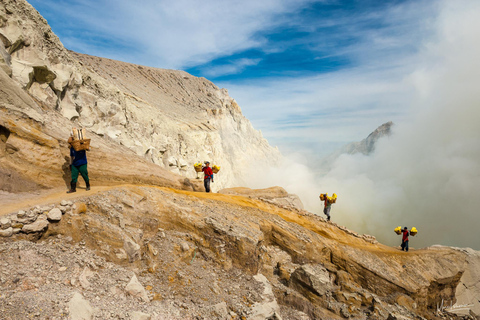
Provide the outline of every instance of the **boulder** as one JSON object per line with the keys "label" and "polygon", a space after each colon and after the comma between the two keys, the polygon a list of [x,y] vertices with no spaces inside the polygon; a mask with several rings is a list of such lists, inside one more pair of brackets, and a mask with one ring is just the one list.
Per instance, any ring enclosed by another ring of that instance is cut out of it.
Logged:
{"label": "boulder", "polygon": [[41,232],[47,229],[49,222],[47,221],[47,217],[43,214],[39,215],[37,220],[31,224],[27,224],[22,227],[22,232],[27,233],[32,233]]}
{"label": "boulder", "polygon": [[290,281],[296,286],[303,287],[311,291],[320,296],[325,295],[329,291],[333,289],[329,273],[322,265],[318,264],[305,264],[295,270],[291,276]]}
{"label": "boulder", "polygon": [[0,217],[0,229],[4,230],[10,228],[12,224],[11,225],[11,221],[10,219],[6,217],[2,217],[1,219]]}
{"label": "boulder", "polygon": [[272,319],[281,320],[280,312],[280,308],[277,302],[273,293],[272,287],[269,281],[264,275],[259,273],[253,277],[256,281],[261,283],[265,286],[262,295],[261,293],[262,301],[258,302],[253,305],[249,319],[253,320],[257,320]]}
{"label": "boulder", "polygon": [[149,299],[146,291],[142,284],[139,282],[135,274],[134,274],[131,279],[130,281],[125,288],[126,291],[132,296],[136,298],[139,298],[145,302],[149,302]]}
{"label": "boulder", "polygon": [[227,319],[228,317],[228,311],[226,302],[222,302],[214,305],[209,306],[206,308],[206,312],[209,313],[212,319]]}
{"label": "boulder", "polygon": [[129,262],[133,262],[141,259],[141,249],[140,245],[139,245],[130,238],[127,236],[125,236],[124,243],[124,248],[129,260]]}
{"label": "boulder", "polygon": [[69,315],[71,320],[89,320],[93,319],[94,314],[93,309],[88,301],[79,293],[75,292],[73,296],[69,302],[68,301]]}
{"label": "boulder", "polygon": [[8,237],[12,236],[13,232],[13,228],[11,227],[10,227],[6,229],[1,229],[0,232],[0,237]]}
{"label": "boulder", "polygon": [[50,210],[47,215],[47,219],[50,221],[56,222],[61,220],[62,216],[62,212],[59,208],[55,208],[51,210]]}
{"label": "boulder", "polygon": [[134,320],[150,320],[151,318],[151,316],[152,315],[137,311],[134,311],[131,316],[131,319]]}

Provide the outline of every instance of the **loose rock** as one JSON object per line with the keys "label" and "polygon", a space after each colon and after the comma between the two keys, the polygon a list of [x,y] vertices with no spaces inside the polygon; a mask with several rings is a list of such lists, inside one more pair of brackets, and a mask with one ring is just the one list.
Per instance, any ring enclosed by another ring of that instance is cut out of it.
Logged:
{"label": "loose rock", "polygon": [[136,311],[135,310],[132,314],[132,320],[149,320],[151,319],[151,315],[142,312]]}
{"label": "loose rock", "polygon": [[62,213],[60,209],[58,208],[54,208],[48,212],[47,217],[49,221],[60,221],[62,217]]}
{"label": "loose rock", "polygon": [[0,230],[0,236],[3,237],[8,237],[12,236],[13,232],[13,228],[12,227],[8,227],[10,228],[4,230]]}
{"label": "loose rock", "polygon": [[44,231],[48,226],[49,222],[47,221],[47,217],[44,215],[40,215],[38,219],[34,222],[33,223],[24,225],[22,229],[22,232],[27,233],[32,233]]}
{"label": "loose rock", "polygon": [[150,302],[146,291],[143,286],[138,280],[135,274],[134,274],[131,279],[130,281],[125,288],[125,289],[130,295],[134,297],[139,298],[146,302]]}
{"label": "loose rock", "polygon": [[70,316],[70,320],[91,320],[93,317],[93,309],[88,301],[84,299],[84,298],[80,293],[76,292],[71,299],[68,304]]}

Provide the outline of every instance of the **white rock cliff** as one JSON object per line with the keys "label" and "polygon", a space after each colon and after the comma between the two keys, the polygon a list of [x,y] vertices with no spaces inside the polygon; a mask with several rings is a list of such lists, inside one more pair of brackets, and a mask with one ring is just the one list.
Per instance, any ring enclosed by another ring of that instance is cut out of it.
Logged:
{"label": "white rock cliff", "polygon": [[73,126],[85,127],[89,132],[123,145],[152,162],[173,172],[189,178],[195,178],[194,162],[207,160],[223,167],[213,187],[218,190],[222,188],[246,183],[246,172],[249,166],[275,165],[281,156],[278,150],[272,147],[241,113],[241,109],[225,89],[220,89],[204,78],[198,78],[182,71],[158,69],[74,53],[65,49],[46,21],[31,5],[24,1],[5,0],[0,6],[0,62],[3,70],[33,97],[44,110],[59,113],[70,121]]}

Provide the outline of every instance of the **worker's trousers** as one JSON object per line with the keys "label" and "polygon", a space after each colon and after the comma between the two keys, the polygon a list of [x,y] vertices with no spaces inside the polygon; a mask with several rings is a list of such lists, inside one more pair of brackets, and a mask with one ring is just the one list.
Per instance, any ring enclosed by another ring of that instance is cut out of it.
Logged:
{"label": "worker's trousers", "polygon": [[330,214],[331,206],[326,206],[328,207],[324,207],[324,211],[323,211],[325,215],[326,215],[329,220],[330,218]]}
{"label": "worker's trousers", "polygon": [[208,194],[211,190],[210,189],[210,180],[211,180],[210,178],[206,178],[205,180],[204,178],[204,184],[205,190]]}
{"label": "worker's trousers", "polygon": [[407,241],[402,242],[401,249],[402,247],[402,252],[404,250],[408,252],[409,247],[408,244],[409,240],[405,240]]}
{"label": "worker's trousers", "polygon": [[71,168],[71,175],[72,181],[73,183],[77,183],[79,172],[85,181],[85,183],[88,183],[89,181],[87,166],[87,164],[83,164],[85,165],[77,166],[79,167],[72,165]]}

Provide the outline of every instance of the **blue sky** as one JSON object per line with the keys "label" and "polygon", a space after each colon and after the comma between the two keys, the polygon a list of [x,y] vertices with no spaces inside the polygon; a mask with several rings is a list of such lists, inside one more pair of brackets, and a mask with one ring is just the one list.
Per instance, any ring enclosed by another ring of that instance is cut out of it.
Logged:
{"label": "blue sky", "polygon": [[31,4],[47,19],[52,28],[67,48],[78,52],[161,68],[181,69],[198,76],[206,77],[219,86],[229,89],[230,95],[237,100],[244,113],[273,145],[278,145],[284,154],[299,152],[313,161],[346,143],[362,139],[386,120],[403,121],[409,112],[409,102],[415,91],[409,80],[417,68],[421,51],[435,36],[434,23],[443,1],[333,1],[293,0],[195,1],[191,0],[167,1],[146,0],[141,2],[96,0],[30,0]]}

